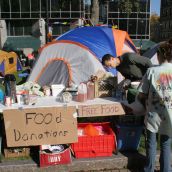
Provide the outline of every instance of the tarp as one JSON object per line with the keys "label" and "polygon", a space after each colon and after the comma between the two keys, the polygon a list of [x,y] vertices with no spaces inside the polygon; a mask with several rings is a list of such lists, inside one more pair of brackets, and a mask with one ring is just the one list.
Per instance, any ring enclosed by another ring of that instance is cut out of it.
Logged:
{"label": "tarp", "polygon": [[151,47],[149,47],[151,48],[147,50],[143,55],[143,56],[148,57],[151,61],[153,65],[158,65],[159,63],[157,57],[157,51],[159,47],[163,42],[159,42],[161,43],[158,43],[155,45]]}
{"label": "tarp", "polygon": [[12,74],[18,70],[22,70],[22,67],[17,55],[15,52],[8,52],[10,53],[0,50],[0,72],[2,72],[4,74]]}

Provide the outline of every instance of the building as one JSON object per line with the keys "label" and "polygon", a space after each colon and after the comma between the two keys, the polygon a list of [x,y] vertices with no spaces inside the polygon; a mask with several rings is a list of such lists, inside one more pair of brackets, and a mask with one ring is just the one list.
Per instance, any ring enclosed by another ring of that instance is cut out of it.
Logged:
{"label": "building", "polygon": [[140,0],[140,11],[138,12],[136,8],[132,7],[132,12],[129,14],[126,12],[120,10],[118,4],[120,0],[113,0],[109,1],[107,16],[107,20],[108,24],[112,24],[117,26],[119,29],[124,30],[128,32],[131,38],[136,40],[139,39],[144,39],[149,40],[150,38],[150,0]]}
{"label": "building", "polygon": [[160,34],[161,32],[160,36],[160,39],[161,41],[169,39],[171,36],[172,38],[172,0],[161,0],[161,4],[160,17],[160,23],[161,23],[160,25],[161,29]]}
{"label": "building", "polygon": [[[78,0],[67,2],[69,1],[49,0],[0,0],[0,19],[5,21],[6,25],[7,33],[7,37],[6,46],[15,46],[11,49],[19,49],[23,47],[23,42],[26,42],[26,44],[29,43],[29,48],[38,49],[41,43],[38,38],[41,36],[44,36],[44,40],[42,44],[44,44],[46,35],[44,31],[39,29],[41,27],[47,29],[47,32],[52,32],[56,36],[61,34],[70,29],[70,23],[78,19],[86,16],[85,9],[85,5],[82,0]],[[49,30],[53,27],[53,32]],[[14,41],[16,43],[17,47],[14,45]],[[63,6],[63,11],[62,9]]]}
{"label": "building", "polygon": [[[30,44],[37,48],[39,44],[45,44],[45,37],[41,39],[41,43],[35,37],[37,37],[46,36],[44,30],[38,30],[44,27],[49,32],[56,37],[56,36],[61,34],[69,30],[71,23],[75,22],[78,18],[90,18],[91,4],[91,0],[69,0],[71,1],[64,0],[62,1],[56,0],[0,0],[0,16],[1,20],[5,20],[6,24],[7,32],[7,37],[6,46],[19,42],[22,42],[22,45],[16,44],[19,48],[23,45],[23,41],[27,42],[31,41],[34,43]],[[115,25],[119,29],[127,31],[132,39],[141,47],[144,41],[150,39],[150,21],[149,23],[150,15],[150,0],[140,0],[140,12],[133,8],[131,13],[124,12],[119,10],[119,0],[108,0],[100,4],[100,22],[106,24],[111,25]],[[31,33],[34,37],[35,38],[31,37]],[[45,22],[41,22],[41,21],[45,20]],[[34,26],[40,26],[37,28]]]}
{"label": "building", "polygon": [[105,1],[107,2],[104,7],[100,7],[103,12],[99,13],[105,15],[100,15],[100,19],[104,22],[114,26],[119,29],[127,31],[138,49],[141,49],[143,53],[143,51],[144,51],[151,46],[154,45],[154,42],[150,41],[150,22],[151,4],[151,0],[140,0],[139,2],[140,4],[139,5],[140,11],[138,11],[138,9],[134,7],[132,9],[131,13],[126,12],[120,9],[119,5],[119,1],[121,0],[108,0],[110,1]]}

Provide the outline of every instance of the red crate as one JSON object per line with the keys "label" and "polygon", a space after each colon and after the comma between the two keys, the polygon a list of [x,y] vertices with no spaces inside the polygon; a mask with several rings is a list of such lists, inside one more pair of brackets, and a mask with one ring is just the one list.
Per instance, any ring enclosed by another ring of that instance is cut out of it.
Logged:
{"label": "red crate", "polygon": [[[91,124],[95,126],[102,126],[106,134],[97,136],[78,136],[78,142],[71,145],[71,147],[74,152],[76,158],[87,158],[92,157],[107,156],[111,156],[113,151],[116,151],[116,138],[115,134],[111,128],[110,127],[110,123],[92,123]],[[78,128],[83,128],[90,123],[81,123],[79,125],[78,123]]]}
{"label": "red crate", "polygon": [[71,153],[69,148],[65,149],[63,152],[57,153],[46,153],[42,151],[40,151],[40,167],[45,167],[55,165],[63,164],[67,164],[71,163]]}

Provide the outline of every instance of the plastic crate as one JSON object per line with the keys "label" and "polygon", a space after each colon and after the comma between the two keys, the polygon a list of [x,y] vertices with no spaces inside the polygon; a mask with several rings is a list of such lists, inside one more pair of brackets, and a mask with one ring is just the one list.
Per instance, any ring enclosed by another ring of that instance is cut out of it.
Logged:
{"label": "plastic crate", "polygon": [[143,130],[143,126],[128,126],[122,125],[118,125],[116,126],[117,142],[117,149],[121,151],[127,150],[129,151],[133,150],[137,150],[139,146],[141,135]]}
{"label": "plastic crate", "polygon": [[[113,151],[116,150],[116,138],[115,134],[111,128],[110,127],[110,123],[91,123],[92,125],[97,126],[102,126],[103,129],[107,134],[96,136],[79,136],[78,138],[78,142],[71,145],[71,147],[74,153],[76,158],[87,158],[94,157],[107,156],[111,156]],[[90,123],[82,123],[78,124],[79,129],[80,128],[83,128]]]}

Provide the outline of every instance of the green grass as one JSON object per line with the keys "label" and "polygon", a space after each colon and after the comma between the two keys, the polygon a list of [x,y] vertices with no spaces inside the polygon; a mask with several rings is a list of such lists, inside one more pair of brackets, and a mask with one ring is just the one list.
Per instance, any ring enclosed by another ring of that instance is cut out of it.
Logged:
{"label": "green grass", "polygon": [[140,139],[140,143],[138,151],[141,153],[145,153],[146,152],[145,147],[145,138],[143,134]]}
{"label": "green grass", "polygon": [[[146,152],[145,143],[145,137],[142,133],[142,135],[140,139],[140,143],[138,151],[141,153],[145,153]],[[157,150],[160,150],[160,139],[158,138],[160,138],[158,134],[157,143]]]}

